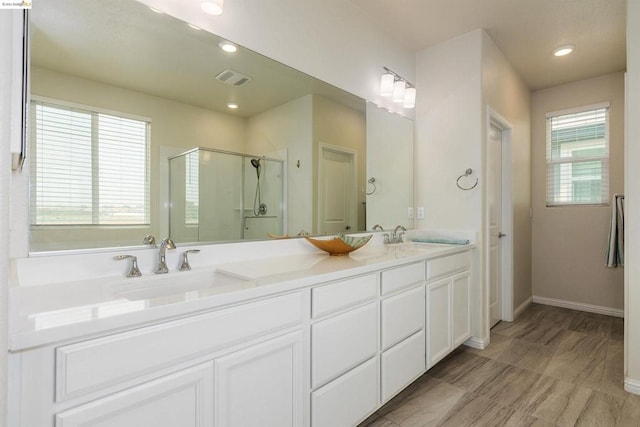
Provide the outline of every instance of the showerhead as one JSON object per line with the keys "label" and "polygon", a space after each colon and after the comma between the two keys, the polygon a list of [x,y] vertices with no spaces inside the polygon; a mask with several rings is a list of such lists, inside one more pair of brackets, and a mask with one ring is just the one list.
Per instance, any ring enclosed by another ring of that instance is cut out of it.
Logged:
{"label": "showerhead", "polygon": [[261,169],[260,159],[256,158],[254,158],[250,160],[251,165],[256,169],[256,172],[258,180],[260,179]]}

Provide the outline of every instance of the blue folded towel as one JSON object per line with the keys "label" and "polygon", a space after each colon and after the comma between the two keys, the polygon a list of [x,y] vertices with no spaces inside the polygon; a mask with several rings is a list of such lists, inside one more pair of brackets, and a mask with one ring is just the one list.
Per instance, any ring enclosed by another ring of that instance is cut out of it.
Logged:
{"label": "blue folded towel", "polygon": [[467,245],[471,242],[467,239],[457,239],[435,238],[413,238],[412,240],[413,242],[424,243],[448,244],[459,245]]}

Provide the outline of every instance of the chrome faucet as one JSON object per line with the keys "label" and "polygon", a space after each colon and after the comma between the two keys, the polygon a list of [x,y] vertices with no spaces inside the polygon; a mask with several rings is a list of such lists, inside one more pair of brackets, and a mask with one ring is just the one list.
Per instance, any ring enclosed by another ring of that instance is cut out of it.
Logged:
{"label": "chrome faucet", "polygon": [[404,227],[405,226],[399,225],[394,229],[393,235],[393,239],[394,239],[396,243],[402,243],[403,241],[403,237],[404,233],[408,230]]}
{"label": "chrome faucet", "polygon": [[173,241],[169,238],[166,238],[161,241],[159,251],[159,263],[157,268],[155,271],[156,274],[163,274],[168,273],[169,270],[166,264],[166,250],[176,249],[176,247]]}
{"label": "chrome faucet", "polygon": [[372,231],[384,231],[383,227],[381,225],[377,224],[373,226]]}
{"label": "chrome faucet", "polygon": [[392,234],[390,235],[387,233],[384,234],[385,242],[386,244],[399,243],[403,243],[403,236],[406,231],[407,231],[405,227],[401,225],[398,225],[394,230]]}

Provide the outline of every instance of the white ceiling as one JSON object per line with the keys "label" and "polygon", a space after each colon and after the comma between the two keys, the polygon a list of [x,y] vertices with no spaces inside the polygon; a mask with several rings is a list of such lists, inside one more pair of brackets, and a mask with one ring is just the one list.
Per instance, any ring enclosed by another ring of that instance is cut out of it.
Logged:
{"label": "white ceiling", "polygon": [[[443,41],[479,28],[485,29],[531,90],[535,90],[618,71],[626,70],[626,0],[393,0],[350,0],[369,14],[374,21],[391,36],[405,45],[409,50],[418,51]],[[567,57],[557,58],[552,55],[553,49],[564,44],[576,44],[575,52]]]}

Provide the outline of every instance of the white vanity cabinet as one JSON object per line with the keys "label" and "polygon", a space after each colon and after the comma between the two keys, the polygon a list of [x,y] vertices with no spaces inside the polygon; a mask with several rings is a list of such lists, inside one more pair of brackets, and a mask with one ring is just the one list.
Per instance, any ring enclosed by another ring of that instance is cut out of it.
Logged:
{"label": "white vanity cabinet", "polygon": [[426,288],[427,320],[427,354],[426,369],[430,368],[470,337],[470,317],[471,253],[468,251],[427,261],[427,284]]}
{"label": "white vanity cabinet", "polygon": [[304,292],[295,292],[186,318],[60,346],[37,348],[10,355],[14,372],[19,372],[20,382],[11,388],[19,393],[21,404],[17,413],[11,413],[12,425],[24,427],[38,426],[73,427],[171,426],[226,427],[255,425],[279,427],[304,425],[304,321],[306,317]]}
{"label": "white vanity cabinet", "polygon": [[9,423],[11,427],[309,427],[347,427],[357,425],[459,345],[470,337],[471,250],[446,248],[436,256],[413,256],[408,261],[393,258],[380,267],[357,265],[355,274],[346,270],[327,279],[312,277],[264,286],[259,293],[196,312],[185,311],[181,317],[146,319],[146,323],[126,326],[89,335],[71,334],[64,338],[18,348],[9,355],[10,370]]}

